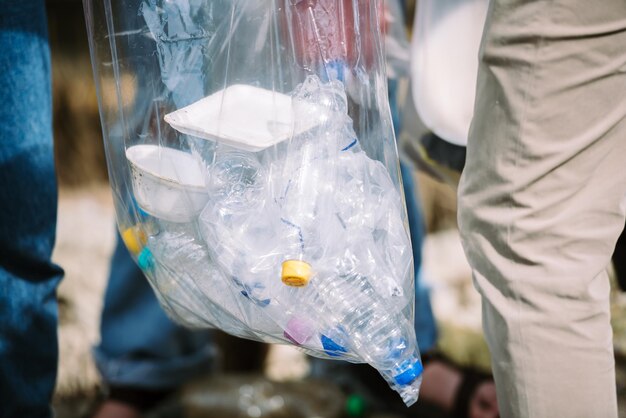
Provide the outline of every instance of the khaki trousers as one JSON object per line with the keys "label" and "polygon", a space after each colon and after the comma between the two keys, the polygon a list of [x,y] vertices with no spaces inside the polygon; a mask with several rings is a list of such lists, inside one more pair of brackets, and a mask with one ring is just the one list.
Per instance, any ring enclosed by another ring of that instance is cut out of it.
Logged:
{"label": "khaki trousers", "polygon": [[467,152],[467,161],[459,189],[459,220],[464,247],[473,270],[473,279],[483,299],[483,323],[491,354],[502,417],[581,418],[617,417],[616,388],[609,306],[609,284],[606,269],[626,215],[626,0],[492,0],[482,41],[476,103]]}

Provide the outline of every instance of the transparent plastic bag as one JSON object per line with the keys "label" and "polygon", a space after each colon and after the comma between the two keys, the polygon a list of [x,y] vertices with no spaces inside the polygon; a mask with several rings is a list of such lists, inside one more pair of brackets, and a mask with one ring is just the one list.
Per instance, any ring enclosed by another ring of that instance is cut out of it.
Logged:
{"label": "transparent plastic bag", "polygon": [[408,405],[417,400],[422,368],[413,327],[413,281],[412,254],[399,175],[398,159],[388,104],[381,30],[382,10],[378,0],[116,0],[84,1],[111,182],[121,236],[150,282],[165,310],[173,319],[189,327],[216,327],[240,337],[294,345],[314,356],[368,363],[377,368]]}

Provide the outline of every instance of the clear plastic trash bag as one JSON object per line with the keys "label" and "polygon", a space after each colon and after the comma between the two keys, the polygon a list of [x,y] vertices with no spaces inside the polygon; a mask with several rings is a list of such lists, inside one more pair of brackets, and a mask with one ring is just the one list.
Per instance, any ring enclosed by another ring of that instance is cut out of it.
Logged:
{"label": "clear plastic trash bag", "polygon": [[216,327],[236,336],[276,343],[292,344],[315,356],[372,364],[409,405],[417,400],[422,368],[413,327],[414,284],[411,247],[400,180],[398,159],[388,104],[381,29],[382,5],[376,0],[84,0],[107,157],[119,228],[125,243],[150,282],[165,310],[173,319],[189,327]]}

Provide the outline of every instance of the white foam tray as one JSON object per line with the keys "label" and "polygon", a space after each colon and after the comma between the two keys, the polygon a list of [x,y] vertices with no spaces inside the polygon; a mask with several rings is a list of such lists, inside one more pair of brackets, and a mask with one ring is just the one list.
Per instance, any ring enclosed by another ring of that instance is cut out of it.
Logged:
{"label": "white foam tray", "polygon": [[[237,84],[228,87],[185,107],[164,116],[166,122],[179,132],[201,138],[215,141],[249,151],[259,151],[311,129],[323,119],[319,117],[319,108],[307,102],[300,101],[296,102],[290,95],[248,85]],[[298,119],[295,118],[294,104],[298,105]]]}

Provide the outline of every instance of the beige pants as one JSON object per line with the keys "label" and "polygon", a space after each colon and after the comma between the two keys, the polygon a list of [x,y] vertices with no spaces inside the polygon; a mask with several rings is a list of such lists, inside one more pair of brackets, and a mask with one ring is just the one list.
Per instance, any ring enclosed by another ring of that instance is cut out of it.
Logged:
{"label": "beige pants", "polygon": [[600,418],[617,416],[616,389],[609,306],[609,282],[605,271],[626,215],[626,0],[492,0],[481,48],[477,98],[468,147],[467,162],[459,190],[459,219],[465,250],[473,269],[475,285],[483,297],[483,325],[492,355],[502,417],[557,418]]}

